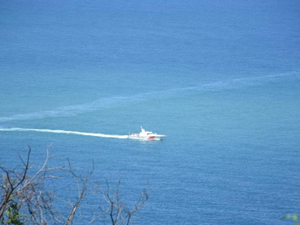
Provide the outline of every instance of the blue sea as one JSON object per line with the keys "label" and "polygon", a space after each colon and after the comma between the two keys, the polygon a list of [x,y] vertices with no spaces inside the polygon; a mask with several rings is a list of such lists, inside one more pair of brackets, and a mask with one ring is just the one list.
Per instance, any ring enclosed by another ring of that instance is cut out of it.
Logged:
{"label": "blue sea", "polygon": [[[41,166],[46,155],[46,149],[50,144],[51,165],[63,165],[69,159],[73,167],[81,171],[90,171],[94,160],[94,170],[90,183],[102,185],[108,180],[112,188],[120,180],[124,201],[131,203],[137,200],[141,191],[146,189],[149,194],[149,201],[137,214],[133,224],[158,225],[196,225],[200,224],[245,225],[285,225],[293,222],[281,220],[282,215],[300,212],[300,2],[296,0],[244,0],[209,0],[119,1],[66,0],[36,1],[1,0],[0,8],[0,164],[12,169],[22,165],[17,154],[25,156],[29,145],[32,149],[31,162],[35,169]],[[141,125],[146,129],[167,136],[163,141],[146,141],[37,131],[41,129],[71,131],[112,135],[126,135],[130,132],[139,132]],[[88,216],[94,215],[95,199],[88,198],[82,206],[82,216],[76,215],[76,224],[86,224]],[[64,195],[67,184],[62,180],[57,187],[58,195]]]}

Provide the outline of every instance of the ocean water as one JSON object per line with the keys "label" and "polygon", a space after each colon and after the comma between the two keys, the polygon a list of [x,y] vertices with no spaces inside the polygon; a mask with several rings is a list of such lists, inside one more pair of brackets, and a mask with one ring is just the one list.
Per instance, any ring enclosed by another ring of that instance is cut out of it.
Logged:
{"label": "ocean water", "polygon": [[[233,0],[223,1],[169,1],[117,1],[0,1],[0,164],[12,168],[19,166],[18,153],[25,154],[29,144],[32,149],[32,163],[39,166],[45,156],[47,146],[52,143],[50,150],[54,157],[51,162],[55,165],[65,164],[68,158],[74,167],[88,172],[94,160],[95,168],[91,181],[101,185],[107,179],[113,186],[120,178],[122,182],[121,188],[127,201],[134,202],[142,189],[148,189],[150,198],[135,220],[136,224],[168,225],[179,224],[189,225],[198,224],[292,224],[280,219],[285,213],[300,213],[300,26],[300,4],[297,0],[285,1],[237,1]],[[111,135],[126,135],[130,132],[138,132],[141,126],[158,133],[168,135],[164,141],[149,142],[107,137],[100,137],[52,132],[39,132],[39,129],[58,130]],[[96,201],[89,197],[83,207],[84,216],[93,215]],[[62,182],[57,190],[61,196],[68,183]],[[88,219],[77,216],[78,224],[86,224]]]}

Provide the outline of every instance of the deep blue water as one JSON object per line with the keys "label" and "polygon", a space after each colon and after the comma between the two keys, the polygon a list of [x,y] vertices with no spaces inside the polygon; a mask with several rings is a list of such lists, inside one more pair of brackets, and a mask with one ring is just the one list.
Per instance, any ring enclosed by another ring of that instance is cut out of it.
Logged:
{"label": "deep blue water", "polygon": [[[136,199],[140,191],[147,188],[151,197],[135,221],[141,224],[190,224],[290,224],[279,219],[286,213],[300,213],[300,41],[300,4],[297,0],[285,1],[237,1],[233,0],[223,1],[169,1],[62,1],[0,1],[0,129],[19,128],[52,129],[123,135],[131,131],[138,132],[141,125],[149,130],[168,135],[162,142],[151,142],[49,133],[29,132],[0,132],[0,163],[13,168],[18,164],[18,152],[25,153],[28,145],[33,148],[32,163],[40,164],[45,155],[46,146],[52,142],[51,154],[56,156],[52,161],[55,165],[64,164],[68,157],[76,169],[89,170],[94,159],[95,167],[93,182],[102,183],[107,179],[113,184],[121,178],[123,191],[129,202]],[[95,202],[90,199],[83,207],[90,209]],[[85,224],[85,219],[77,224]]]}

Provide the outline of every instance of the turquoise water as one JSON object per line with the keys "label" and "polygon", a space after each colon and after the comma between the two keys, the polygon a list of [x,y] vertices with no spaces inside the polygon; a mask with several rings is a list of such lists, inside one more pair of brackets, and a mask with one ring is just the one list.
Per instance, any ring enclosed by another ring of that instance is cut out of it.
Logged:
{"label": "turquoise water", "polygon": [[[109,1],[54,1],[48,2],[11,1],[2,3],[0,9],[0,142],[1,164],[14,167],[19,152],[25,152],[29,144],[33,150],[32,160],[35,164],[41,161],[45,155],[46,146],[52,142],[51,154],[56,156],[53,160],[53,164],[63,164],[68,157],[75,167],[89,170],[94,159],[95,167],[93,178],[96,183],[102,183],[106,178],[113,183],[121,178],[124,195],[135,200],[142,189],[147,188],[151,197],[135,221],[147,224],[288,224],[279,218],[286,213],[299,213],[300,183],[300,154],[299,150],[300,138],[300,46],[299,3],[295,1],[198,1]],[[141,125],[149,130],[168,135],[162,142],[145,142],[123,139],[93,137],[68,134],[6,131],[12,128],[27,128],[75,131],[91,133],[126,135],[130,132],[138,132]],[[94,203],[90,198],[84,206],[89,210]],[[86,224],[85,219],[77,224]]]}

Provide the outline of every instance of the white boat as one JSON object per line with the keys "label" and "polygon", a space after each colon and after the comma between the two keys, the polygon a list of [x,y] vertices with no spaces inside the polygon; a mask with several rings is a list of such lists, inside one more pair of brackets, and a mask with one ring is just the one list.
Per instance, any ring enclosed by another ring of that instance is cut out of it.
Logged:
{"label": "white boat", "polygon": [[162,135],[154,133],[150,131],[147,131],[141,127],[141,132],[139,133],[132,133],[127,137],[131,139],[148,140],[162,140],[165,136],[166,135]]}

